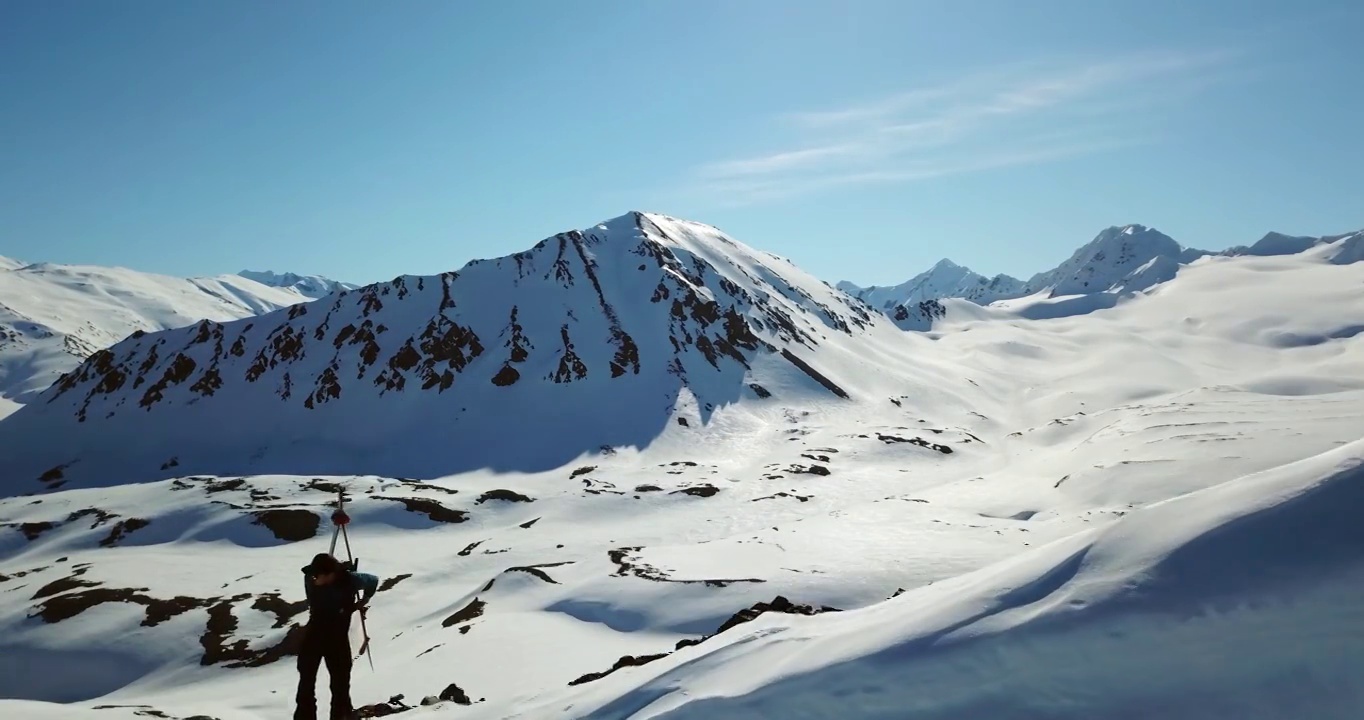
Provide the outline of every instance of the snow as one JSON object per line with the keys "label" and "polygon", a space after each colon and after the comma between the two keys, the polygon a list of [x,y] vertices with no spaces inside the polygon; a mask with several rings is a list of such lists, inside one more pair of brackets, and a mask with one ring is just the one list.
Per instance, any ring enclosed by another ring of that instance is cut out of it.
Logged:
{"label": "snow", "polygon": [[[300,566],[329,543],[328,505],[340,485],[349,494],[350,540],[363,568],[391,581],[368,615],[375,669],[357,661],[354,698],[369,704],[402,692],[412,705],[456,682],[475,703],[414,710],[412,718],[777,718],[1354,718],[1364,695],[1358,672],[1364,653],[1364,527],[1356,518],[1364,503],[1364,264],[1337,262],[1345,242],[1317,243],[1297,254],[1204,256],[1169,273],[1168,252],[1133,258],[1119,278],[1162,278],[1137,290],[1065,295],[1046,289],[989,305],[947,298],[927,329],[905,331],[799,269],[697,222],[632,213],[508,258],[470,263],[454,277],[408,278],[254,318],[156,333],[114,345],[105,371],[93,357],[71,386],[0,420],[0,446],[15,449],[0,483],[0,659],[0,714],[17,717],[131,718],[138,709],[237,720],[288,717],[296,674],[289,656],[252,667],[229,667],[281,642],[300,615],[275,615],[302,596]],[[486,350],[459,368],[449,388],[424,390],[416,363],[403,390],[377,391],[374,372],[439,316],[473,332]],[[735,310],[763,342],[710,364],[696,344],[724,326],[691,318],[710,299]],[[840,611],[809,616],[768,613],[677,651],[677,642],[709,636],[739,610],[777,598]],[[245,382],[246,364],[288,330],[302,332],[303,354]],[[180,351],[198,368],[147,409],[137,404]],[[188,391],[214,357],[218,326],[226,349],[243,336],[244,354],[217,353],[222,386],[210,395]],[[641,368],[612,377],[613,326],[634,338]],[[383,323],[372,370],[340,331]],[[554,383],[565,326],[586,377]],[[300,404],[333,364],[342,391],[309,409]],[[125,589],[142,598],[75,607],[83,592]],[[261,519],[266,511],[316,529],[281,538]],[[623,656],[667,656],[575,685]],[[847,395],[833,393],[781,354],[787,349]],[[174,597],[193,606],[152,624],[153,610]],[[158,340],[164,348],[136,392],[133,378]],[[515,324],[530,349],[521,363],[509,361]],[[489,380],[503,367],[520,367],[520,381],[503,387]],[[90,584],[35,598],[42,588],[65,578]],[[671,303],[691,291],[699,299],[676,321]],[[66,665],[80,670],[81,682],[49,682]],[[76,461],[45,482],[29,471]],[[126,357],[126,386],[104,384]],[[297,394],[279,397],[285,371]]]}
{"label": "snow", "polygon": [[136,331],[150,332],[188,325],[201,319],[226,320],[246,317],[309,300],[296,292],[272,288],[236,276],[184,279],[117,268],[40,263],[28,265],[6,260],[0,263],[0,402],[0,413],[13,412],[15,403],[25,404],[94,352],[115,343]]}

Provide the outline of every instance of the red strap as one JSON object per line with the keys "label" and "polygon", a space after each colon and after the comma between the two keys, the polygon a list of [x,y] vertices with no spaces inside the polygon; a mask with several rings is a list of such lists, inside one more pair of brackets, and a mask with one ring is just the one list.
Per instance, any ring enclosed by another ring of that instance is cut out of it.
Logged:
{"label": "red strap", "polygon": [[342,510],[338,509],[332,514],[331,518],[334,524],[339,525],[345,525],[349,523],[350,519],[348,515]]}

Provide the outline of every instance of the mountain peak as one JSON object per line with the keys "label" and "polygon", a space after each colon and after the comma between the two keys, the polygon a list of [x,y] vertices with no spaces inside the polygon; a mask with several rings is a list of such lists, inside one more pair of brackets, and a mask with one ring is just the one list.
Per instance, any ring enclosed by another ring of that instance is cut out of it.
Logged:
{"label": "mountain peak", "polygon": [[1187,254],[1185,248],[1173,239],[1153,228],[1136,223],[1106,228],[1055,269],[1035,275],[1025,286],[1024,295],[1048,290],[1052,296],[1077,295],[1108,291],[1120,285],[1124,279],[1139,271],[1157,258],[1164,258],[1176,263]]}
{"label": "mountain peak", "polygon": [[928,270],[897,286],[862,288],[846,281],[839,283],[838,288],[879,309],[890,311],[891,317],[903,327],[902,318],[898,308],[907,307],[916,308],[922,303],[949,297],[963,298],[979,304],[985,304],[1015,294],[1022,286],[1022,281],[1003,274],[988,278],[944,257]]}
{"label": "mountain peak", "polygon": [[1120,241],[1124,239],[1134,239],[1139,242],[1174,243],[1175,241],[1154,228],[1139,224],[1114,225],[1100,232],[1091,243]]}

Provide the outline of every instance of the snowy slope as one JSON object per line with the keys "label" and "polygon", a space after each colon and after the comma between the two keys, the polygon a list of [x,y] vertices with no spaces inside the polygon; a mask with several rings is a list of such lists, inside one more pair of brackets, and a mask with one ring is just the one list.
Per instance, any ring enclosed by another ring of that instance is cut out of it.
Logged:
{"label": "snowy slope", "polygon": [[117,268],[47,264],[26,264],[6,259],[0,263],[0,398],[11,404],[27,402],[90,355],[138,331],[149,332],[188,325],[203,318],[222,321],[249,316],[308,300],[295,292],[267,287],[237,276],[183,279]]}
{"label": "snowy slope", "polygon": [[237,275],[268,286],[293,290],[308,298],[317,299],[339,291],[358,289],[358,285],[346,283],[315,275],[301,275],[289,272],[277,273],[270,271],[257,271],[243,270]]}
{"label": "snowy slope", "polygon": [[602,685],[584,704],[596,704],[626,689],[590,717],[686,720],[735,717],[792,718],[1225,718],[1354,718],[1364,697],[1356,672],[1364,645],[1364,610],[1356,600],[1364,584],[1364,532],[1355,515],[1364,500],[1364,440],[1325,453],[1142,508],[1102,528],[1084,531],[1004,561],[860,611],[806,620],[768,615],[704,650],[681,651],[625,680]]}
{"label": "snowy slope", "polygon": [[[1363,264],[1336,264],[1333,244],[1275,257],[1210,257],[1183,267],[1175,278],[1096,313],[1060,314],[1045,294],[988,307],[950,300],[931,333],[904,333],[792,267],[702,225],[633,214],[503,260],[474,263],[450,279],[375,286],[318,304],[249,321],[303,336],[304,357],[275,366],[298,375],[291,398],[250,390],[220,357],[221,390],[189,396],[217,340],[194,327],[131,339],[71,388],[0,422],[0,444],[19,449],[11,467],[40,466],[55,457],[33,430],[45,426],[83,456],[46,477],[3,475],[0,526],[0,689],[4,716],[129,718],[140,712],[239,720],[288,717],[295,678],[289,638],[302,613],[299,567],[328,544],[327,504],[341,488],[350,494],[351,540],[363,567],[386,579],[369,617],[375,669],[359,660],[354,682],[357,701],[468,695],[409,712],[411,718],[1247,718],[1353,718],[1360,702],[1361,478],[1364,426]],[[338,354],[336,319],[356,308],[388,326],[375,368],[405,345],[407,329],[446,318],[477,335],[484,350],[450,381],[420,393],[419,358],[401,390],[372,395],[373,369],[357,382],[359,355]],[[155,370],[121,408],[109,368],[156,339],[200,368],[145,409],[136,404],[164,372]],[[271,470],[326,465],[310,446],[319,436],[357,442],[382,437],[336,465],[401,467],[398,451],[435,458],[428,475],[250,474],[227,446]],[[717,334],[688,311],[686,291],[732,305],[760,342],[711,366],[697,338]],[[566,384],[549,379],[566,353],[539,337],[565,323],[587,375]],[[617,344],[601,296],[639,349],[640,374],[611,375]],[[180,425],[178,455],[152,467],[83,435],[92,427],[158,458]],[[293,411],[337,356],[339,396]],[[565,453],[621,432],[613,415],[648,424],[632,443]],[[516,302],[521,332],[485,330],[478,309],[498,315]],[[648,302],[659,281],[684,303],[682,321]],[[524,338],[517,383],[492,384]],[[788,349],[848,396],[834,394],[779,351]],[[384,430],[410,415],[443,428]],[[798,615],[734,616],[775,604]],[[679,358],[687,378],[651,372]],[[240,324],[223,324],[228,357]],[[488,468],[489,446],[510,460]],[[661,261],[631,250],[664,247]],[[89,396],[86,423],[73,420]]]}

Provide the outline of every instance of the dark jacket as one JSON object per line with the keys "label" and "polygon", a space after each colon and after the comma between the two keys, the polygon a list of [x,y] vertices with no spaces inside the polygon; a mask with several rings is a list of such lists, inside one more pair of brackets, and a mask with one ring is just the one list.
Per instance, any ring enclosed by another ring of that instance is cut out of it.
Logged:
{"label": "dark jacket", "polygon": [[[358,606],[367,602],[377,590],[378,578],[374,575],[345,570],[338,580],[327,585],[320,586],[313,583],[310,568],[303,567],[305,590],[310,616],[308,626],[321,627],[343,633],[349,630],[351,615]],[[357,601],[356,594],[363,596]]]}

